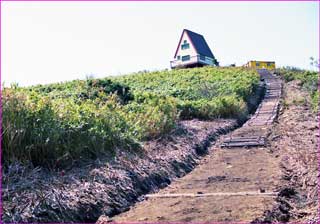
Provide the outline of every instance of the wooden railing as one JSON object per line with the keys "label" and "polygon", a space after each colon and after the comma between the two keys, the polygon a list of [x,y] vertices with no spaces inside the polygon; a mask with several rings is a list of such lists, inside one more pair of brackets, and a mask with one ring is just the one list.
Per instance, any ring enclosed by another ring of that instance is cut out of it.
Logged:
{"label": "wooden railing", "polygon": [[182,61],[182,59],[178,60],[176,60],[170,61],[170,64],[171,68],[182,66],[190,65],[191,64],[198,63],[208,65],[214,65],[214,59],[209,57],[198,54],[199,55],[191,56],[189,60]]}

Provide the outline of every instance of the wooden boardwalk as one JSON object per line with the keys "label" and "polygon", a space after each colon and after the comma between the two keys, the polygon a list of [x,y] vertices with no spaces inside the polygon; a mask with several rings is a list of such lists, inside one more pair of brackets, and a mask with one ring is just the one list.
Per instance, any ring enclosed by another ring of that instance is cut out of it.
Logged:
{"label": "wooden boardwalk", "polygon": [[276,118],[278,113],[280,97],[281,97],[282,83],[280,79],[273,75],[266,69],[260,69],[258,71],[262,80],[264,80],[266,86],[266,90],[264,98],[257,109],[255,113],[242,127],[235,131],[231,133],[222,141],[221,147],[240,147],[261,146],[265,146],[268,133],[270,128],[272,124]]}

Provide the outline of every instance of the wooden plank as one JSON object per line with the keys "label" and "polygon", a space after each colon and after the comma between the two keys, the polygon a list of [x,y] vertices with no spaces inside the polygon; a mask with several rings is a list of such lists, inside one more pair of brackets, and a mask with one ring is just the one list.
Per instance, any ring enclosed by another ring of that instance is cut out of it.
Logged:
{"label": "wooden plank", "polygon": [[263,193],[259,191],[247,191],[243,192],[226,192],[206,193],[178,193],[158,194],[148,194],[144,197],[151,198],[167,198],[186,197],[208,197],[227,196],[250,196],[269,197],[275,197],[279,194],[276,192],[265,192]]}
{"label": "wooden plank", "polygon": [[231,138],[233,139],[228,139],[224,140],[224,143],[237,142],[258,142],[263,138],[250,138],[252,139],[248,138],[239,139],[235,138]]}
{"label": "wooden plank", "polygon": [[255,137],[249,136],[241,136],[236,135],[229,137],[225,138],[225,140],[229,140],[234,139],[241,140],[256,139],[260,139],[264,137],[260,135],[261,136],[253,136]]}
{"label": "wooden plank", "polygon": [[230,142],[232,143],[224,143],[220,146],[223,147],[239,147],[254,146],[264,146],[265,144],[264,140],[263,142],[248,142],[234,143]]}

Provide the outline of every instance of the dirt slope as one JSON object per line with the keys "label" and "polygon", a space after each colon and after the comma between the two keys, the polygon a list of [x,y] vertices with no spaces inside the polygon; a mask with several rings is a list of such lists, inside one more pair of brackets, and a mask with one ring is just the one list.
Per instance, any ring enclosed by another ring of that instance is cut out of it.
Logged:
{"label": "dirt slope", "polygon": [[[150,198],[136,205],[129,211],[114,218],[115,221],[204,221],[250,221],[257,217],[262,215],[265,210],[272,208],[274,197],[259,193],[268,192],[274,192],[278,183],[280,178],[279,163],[279,157],[268,150],[263,148],[254,148],[246,149],[242,148],[222,149],[219,147],[212,147],[210,155],[203,159],[200,166],[184,177],[175,181],[168,187],[158,192],[156,195],[177,194],[182,194],[181,196],[165,198]],[[256,192],[256,195],[239,195],[204,196],[208,193],[235,193],[238,192]],[[189,197],[182,195],[186,193],[191,193],[198,194],[197,197]]]}

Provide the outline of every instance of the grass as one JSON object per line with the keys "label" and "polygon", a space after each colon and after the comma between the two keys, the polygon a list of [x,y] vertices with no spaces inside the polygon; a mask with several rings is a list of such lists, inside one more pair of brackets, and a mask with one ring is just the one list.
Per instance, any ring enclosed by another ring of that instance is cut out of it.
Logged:
{"label": "grass", "polygon": [[202,119],[225,118],[234,118],[241,119],[247,115],[247,102],[249,97],[254,91],[260,79],[255,71],[239,68],[222,68],[204,67],[200,68],[134,74],[113,78],[78,80],[47,85],[40,85],[22,88],[15,85],[9,88],[4,88],[2,94],[3,124],[2,135],[3,163],[5,167],[16,161],[23,163],[32,163],[32,165],[56,168],[67,166],[80,159],[93,159],[102,154],[113,154],[116,149],[134,150],[138,147],[140,142],[161,136],[170,132],[178,120],[196,118]]}

